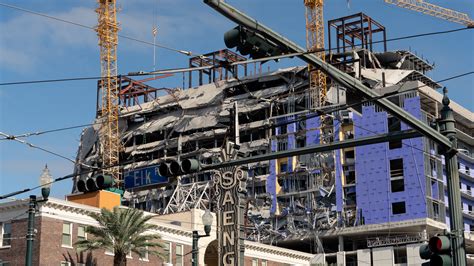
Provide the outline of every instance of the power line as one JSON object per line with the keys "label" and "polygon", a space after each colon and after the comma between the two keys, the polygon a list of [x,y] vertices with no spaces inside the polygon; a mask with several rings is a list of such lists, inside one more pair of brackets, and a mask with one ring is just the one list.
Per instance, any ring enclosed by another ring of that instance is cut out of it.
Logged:
{"label": "power line", "polygon": [[[306,120],[312,118],[319,117],[323,115],[327,115],[337,111],[344,110],[353,107],[361,105],[365,103],[380,99],[398,95],[411,91],[417,90],[420,88],[428,86],[429,85],[424,84],[414,88],[409,89],[404,91],[400,91],[404,84],[403,83],[402,87],[395,91],[388,93],[375,97],[368,99],[366,99],[356,103],[342,105],[332,108],[329,107],[324,109],[320,109],[316,110],[316,113],[308,115],[295,119],[283,122],[276,124],[270,126],[272,127],[276,127]],[[438,83],[455,79],[474,74],[474,71],[464,73],[460,74],[443,79],[434,82]]]}
{"label": "power line", "polygon": [[0,86],[15,85],[27,84],[46,83],[62,82],[71,81],[93,80],[98,80],[103,78],[99,76],[95,76],[93,77],[78,77],[70,78],[56,79],[38,80],[24,81],[10,82],[0,83]]}
{"label": "power line", "polygon": [[[76,164],[77,163],[73,160],[72,159],[60,154],[33,144],[21,139],[19,139],[13,136],[0,132],[0,135],[4,136],[6,138],[4,139],[16,141],[20,143],[24,144],[31,148],[38,149],[45,152],[58,157],[66,160],[73,163],[74,164]],[[79,165],[90,168],[95,168],[93,167],[88,165],[80,162]]]}
{"label": "power line", "polygon": [[[154,75],[176,73],[194,71],[217,68],[223,66],[219,65],[220,66],[209,66],[189,68],[178,68],[166,69],[148,72],[132,72],[123,76],[139,76]],[[41,83],[67,82],[68,81],[96,80],[103,78],[101,77],[94,77],[78,77],[58,79],[37,80],[25,81],[20,81],[8,82],[0,83],[0,86]],[[315,51],[309,51],[301,53],[294,53],[277,56],[266,57],[257,59],[236,62],[229,64],[230,66],[236,65],[253,63],[271,60],[275,60],[290,57],[311,53],[323,51],[330,51],[338,48],[333,48],[331,49],[327,49]],[[443,34],[472,29],[473,28],[460,28],[451,30],[425,33],[413,35],[399,37],[387,40],[387,42],[400,40],[434,35]],[[384,41],[376,41],[372,43],[380,43]],[[0,5],[4,5],[1,2]],[[120,77],[120,75],[114,77]]]}
{"label": "power line", "polygon": [[[16,6],[7,4],[5,3],[0,3],[0,6],[2,6],[20,11],[35,15],[40,16],[61,22],[73,25],[92,30],[97,30],[93,27],[89,26],[79,23],[63,19],[45,14]],[[154,46],[168,50],[180,53],[181,54],[187,55],[189,56],[193,54],[192,52],[173,48],[159,44],[154,43],[142,40],[132,37],[126,35],[118,34],[119,37],[137,42]]]}
{"label": "power line", "polygon": [[[410,89],[404,91],[400,91],[403,86],[399,89],[393,92],[384,94],[370,99],[363,100],[357,103],[341,105],[333,108],[316,110],[316,113],[308,115],[295,119],[275,124],[270,125],[269,128],[274,128],[306,120],[312,118],[319,117],[323,115],[328,115],[334,112],[347,109],[352,107],[361,105],[365,103],[375,101],[373,100],[394,96],[418,89],[422,87],[429,86],[424,84],[420,86]],[[28,137],[34,135],[38,135],[55,132],[89,126],[98,124],[102,123],[92,123],[90,124],[86,124],[55,129],[38,132],[27,133],[19,135],[10,135],[0,132],[0,135],[4,135],[4,138],[0,140],[14,140],[30,147],[38,149],[53,155],[67,160],[75,164],[75,161],[67,157],[57,153],[30,143],[23,140],[17,139],[20,137]],[[469,75],[474,74],[474,71],[464,73],[460,74],[436,81],[437,83],[451,80]],[[84,166],[89,168],[93,168],[93,167],[82,163],[78,163]]]}
{"label": "power line", "polygon": [[121,163],[110,166],[100,167],[98,167],[94,169],[83,171],[79,173],[75,173],[63,176],[55,179],[49,182],[32,187],[2,195],[0,195],[0,200],[8,198],[10,198],[13,196],[28,192],[36,189],[51,185],[51,184],[68,179],[85,174],[87,174],[98,171],[110,168],[123,166],[131,163],[134,162],[130,160]]}
{"label": "power line", "polygon": [[33,132],[20,134],[18,135],[9,135],[5,134],[3,134],[8,136],[6,136],[0,140],[11,140],[15,138],[24,138],[32,136],[36,136],[49,133],[57,132],[74,129],[79,128],[96,125],[102,124],[104,123],[88,123],[90,124],[85,124],[60,128],[42,131]]}

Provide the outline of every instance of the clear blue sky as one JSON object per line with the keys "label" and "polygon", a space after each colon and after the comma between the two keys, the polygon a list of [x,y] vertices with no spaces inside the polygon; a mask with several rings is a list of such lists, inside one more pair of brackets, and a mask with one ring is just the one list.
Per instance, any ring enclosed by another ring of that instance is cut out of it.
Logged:
{"label": "clear blue sky", "polygon": [[[62,78],[100,75],[97,39],[94,31],[67,24],[0,6],[0,82]],[[119,0],[121,11],[118,18],[121,24],[121,34],[149,41],[153,41],[152,32],[153,25],[157,23],[159,29],[157,42],[170,47],[202,53],[224,48],[223,33],[236,26],[200,1],[178,0],[139,0],[129,1]],[[17,134],[91,123],[95,117],[96,81],[69,82],[7,86],[0,87],[0,131],[10,134]],[[427,32],[460,28],[458,24],[452,23],[387,4],[380,0],[350,1],[349,9],[346,0],[326,0],[325,20],[332,19],[362,11],[387,27],[387,37],[391,38]],[[435,80],[474,70],[474,33],[470,30],[455,33],[387,43],[389,49],[411,49],[436,64],[436,69],[428,75]],[[48,164],[54,178],[72,173],[73,163],[13,141],[1,140],[0,145],[0,194],[35,186],[44,164]],[[228,2],[301,45],[305,46],[305,25],[303,0],[228,0]],[[91,26],[96,26],[95,1],[53,0],[40,1],[28,0],[0,0],[0,2],[17,6]],[[118,62],[119,73],[153,69],[153,47],[124,39],[119,39]],[[74,159],[79,142],[81,130],[77,129],[26,138],[31,143]],[[474,111],[474,75],[444,83],[450,88],[451,99]],[[186,67],[189,59],[183,55],[157,48],[157,69]],[[474,4],[471,0],[449,1],[432,1],[433,3],[464,12],[474,17]],[[61,198],[70,192],[72,183],[67,180],[53,185],[52,195]],[[150,84],[156,86],[182,87],[181,75]],[[273,64],[272,68],[303,64],[299,59],[287,59],[278,64]],[[17,197],[28,197],[28,192]]]}

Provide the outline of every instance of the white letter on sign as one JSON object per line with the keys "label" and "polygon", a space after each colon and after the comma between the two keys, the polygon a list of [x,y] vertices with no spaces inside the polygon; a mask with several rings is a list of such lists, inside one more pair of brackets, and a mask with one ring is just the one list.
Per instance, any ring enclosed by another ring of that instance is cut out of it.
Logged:
{"label": "white letter on sign", "polygon": [[234,252],[227,252],[229,253],[225,253],[223,257],[223,261],[225,265],[233,265],[234,263]]}
{"label": "white letter on sign", "polygon": [[231,231],[229,235],[229,232],[223,232],[223,246],[226,247],[229,243],[229,246],[233,246],[234,244],[234,231]]}
{"label": "white letter on sign", "polygon": [[223,212],[223,226],[232,225],[233,223],[233,215],[231,215],[235,212],[233,211],[227,211]]}
{"label": "white letter on sign", "polygon": [[234,205],[234,200],[232,196],[230,191],[228,190],[227,190],[224,195],[223,204],[222,202],[223,207],[226,203],[229,203],[233,205]]}

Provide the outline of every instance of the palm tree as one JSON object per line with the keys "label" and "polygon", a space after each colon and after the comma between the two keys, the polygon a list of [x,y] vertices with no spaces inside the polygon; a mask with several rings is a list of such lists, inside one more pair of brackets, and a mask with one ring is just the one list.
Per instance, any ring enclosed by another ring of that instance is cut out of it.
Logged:
{"label": "palm tree", "polygon": [[138,254],[139,257],[144,258],[146,252],[162,257],[162,253],[156,248],[163,247],[160,241],[161,237],[157,234],[152,234],[149,232],[158,226],[147,223],[153,216],[144,216],[143,211],[136,209],[115,207],[112,211],[103,208],[100,213],[92,213],[88,215],[93,218],[99,223],[99,227],[87,226],[85,231],[94,237],[87,239],[81,240],[75,243],[76,247],[81,250],[89,251],[97,249],[106,249],[114,252],[114,266],[127,266],[126,256],[132,252]]}

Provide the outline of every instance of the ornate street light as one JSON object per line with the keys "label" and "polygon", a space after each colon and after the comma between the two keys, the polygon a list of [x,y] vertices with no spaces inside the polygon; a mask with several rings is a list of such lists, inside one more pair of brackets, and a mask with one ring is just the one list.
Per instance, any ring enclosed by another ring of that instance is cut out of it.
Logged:
{"label": "ornate street light", "polygon": [[199,251],[198,244],[198,240],[202,237],[206,237],[210,236],[211,227],[213,220],[213,216],[208,208],[203,215],[202,218],[202,222],[204,226],[205,235],[199,235],[199,232],[196,230],[193,231],[192,255],[192,264],[193,266],[197,266],[198,264],[198,255]]}
{"label": "ornate street light", "polygon": [[28,226],[26,239],[27,241],[25,264],[27,266],[31,266],[32,264],[33,251],[33,247],[35,235],[35,216],[37,204],[39,202],[47,202],[50,192],[51,185],[53,180],[48,168],[46,164],[39,178],[40,184],[42,188],[41,190],[43,199],[38,201],[36,195],[30,195],[29,203],[28,216]]}
{"label": "ornate street light", "polygon": [[210,235],[211,227],[213,220],[213,216],[208,208],[203,215],[202,217],[202,221],[204,226],[204,230],[207,237],[208,236]]}
{"label": "ornate street light", "polygon": [[44,168],[40,177],[40,184],[42,188],[41,190],[43,198],[43,200],[47,200],[50,194],[51,185],[53,180],[49,170],[46,163],[45,168]]}

